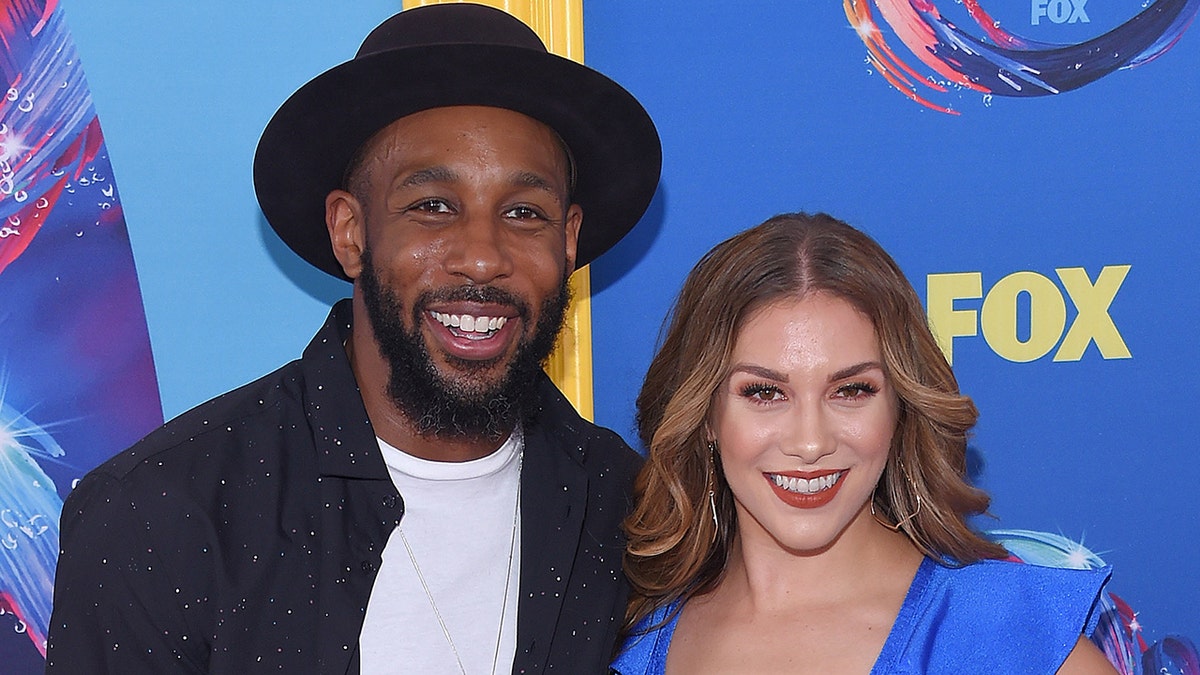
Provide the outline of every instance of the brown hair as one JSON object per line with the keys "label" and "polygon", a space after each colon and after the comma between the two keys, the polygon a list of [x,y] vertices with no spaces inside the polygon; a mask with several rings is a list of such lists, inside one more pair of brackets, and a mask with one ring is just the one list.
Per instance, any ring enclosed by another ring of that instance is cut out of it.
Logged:
{"label": "brown hair", "polygon": [[[637,424],[648,458],[636,481],[636,506],[623,525],[629,538],[623,566],[634,590],[627,614],[626,631],[663,604],[712,590],[722,576],[737,528],[733,498],[704,431],[716,393],[728,375],[730,356],[741,325],[756,310],[784,298],[800,298],[813,292],[825,292],[850,302],[872,321],[881,347],[885,372],[899,400],[899,413],[889,458],[873,499],[879,516],[898,523],[921,552],[940,561],[961,564],[1007,555],[1003,548],[978,536],[966,523],[966,516],[985,512],[989,496],[966,483],[966,438],[978,415],[973,402],[959,393],[957,381],[929,329],[920,300],[892,258],[872,238],[827,215],[781,214],[714,247],[690,272],[672,312],[668,331],[650,366],[637,401]],[[717,524],[710,513],[709,491],[713,492]]]}

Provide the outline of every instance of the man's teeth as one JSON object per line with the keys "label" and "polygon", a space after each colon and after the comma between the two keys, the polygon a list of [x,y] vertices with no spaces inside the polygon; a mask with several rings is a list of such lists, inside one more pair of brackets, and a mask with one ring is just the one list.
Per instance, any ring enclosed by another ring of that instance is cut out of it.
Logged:
{"label": "man's teeth", "polygon": [[494,317],[451,314],[436,312],[431,312],[432,317],[444,326],[456,328],[463,332],[485,334],[498,330],[504,326],[508,319],[507,317]]}
{"label": "man's teeth", "polygon": [[810,494],[831,488],[842,477],[842,472],[834,473],[811,479],[807,479],[799,477],[790,477],[777,474],[769,474],[776,486],[788,491],[803,494]]}

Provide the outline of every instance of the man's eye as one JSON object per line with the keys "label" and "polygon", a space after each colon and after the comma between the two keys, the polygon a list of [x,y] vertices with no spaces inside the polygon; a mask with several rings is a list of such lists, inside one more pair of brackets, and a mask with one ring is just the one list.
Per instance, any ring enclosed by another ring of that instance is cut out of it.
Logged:
{"label": "man's eye", "polygon": [[430,213],[449,213],[453,211],[447,202],[441,199],[430,198],[415,203],[410,208],[414,210]]}
{"label": "man's eye", "polygon": [[503,213],[504,217],[523,220],[532,219],[545,219],[545,216],[537,210],[528,206],[522,205],[511,208]]}

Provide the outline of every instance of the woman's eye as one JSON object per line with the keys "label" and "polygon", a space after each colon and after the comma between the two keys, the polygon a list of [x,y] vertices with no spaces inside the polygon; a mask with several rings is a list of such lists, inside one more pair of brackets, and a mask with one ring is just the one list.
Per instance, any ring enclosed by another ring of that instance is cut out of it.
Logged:
{"label": "woman's eye", "polygon": [[869,383],[861,382],[859,383],[850,383],[842,385],[835,390],[835,397],[850,400],[855,400],[868,397],[878,393],[878,388]]}
{"label": "woman's eye", "polygon": [[764,402],[780,400],[784,398],[783,392],[776,386],[769,384],[751,384],[741,388],[741,394],[743,397],[757,401]]}

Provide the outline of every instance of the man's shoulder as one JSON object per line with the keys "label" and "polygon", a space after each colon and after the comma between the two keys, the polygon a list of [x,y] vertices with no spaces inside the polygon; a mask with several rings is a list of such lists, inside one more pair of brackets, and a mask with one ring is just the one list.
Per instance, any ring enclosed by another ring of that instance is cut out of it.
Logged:
{"label": "man's shoulder", "polygon": [[252,434],[268,425],[278,424],[278,419],[297,415],[303,398],[303,374],[299,361],[294,361],[262,377],[200,404],[170,420],[150,433],[126,450],[114,456],[92,471],[96,473],[122,480],[139,467],[181,453],[202,455],[215,449],[233,446],[242,441],[247,433]]}
{"label": "man's shoulder", "polygon": [[[140,467],[165,463],[166,458],[208,462],[205,452],[262,446],[261,440],[269,436],[282,437],[291,432],[307,432],[302,423],[308,408],[322,418],[350,414],[361,416],[361,405],[355,406],[356,394],[344,395],[356,386],[340,345],[349,329],[350,301],[341,301],[335,305],[301,357],[255,380],[207,401],[175,417],[127,449],[93,470],[92,474],[124,479]],[[240,453],[226,452],[219,457],[218,464],[237,459]],[[315,391],[320,401],[311,402]]]}
{"label": "man's shoulder", "polygon": [[541,418],[554,442],[575,453],[585,465],[598,465],[602,467],[614,467],[635,473],[643,462],[643,458],[626,443],[621,436],[612,430],[598,425],[583,418],[549,378],[545,377],[540,384],[543,406]]}
{"label": "man's shoulder", "polygon": [[588,439],[588,458],[597,460],[607,464],[618,466],[633,471],[639,469],[644,462],[644,458],[629,446],[620,435],[608,428],[583,420],[585,434]]}

